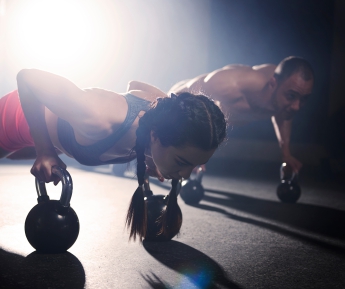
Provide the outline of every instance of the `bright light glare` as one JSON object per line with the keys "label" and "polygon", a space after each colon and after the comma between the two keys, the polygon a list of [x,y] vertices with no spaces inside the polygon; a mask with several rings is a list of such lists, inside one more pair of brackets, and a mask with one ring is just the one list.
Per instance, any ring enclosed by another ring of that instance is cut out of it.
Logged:
{"label": "bright light glare", "polygon": [[81,73],[86,69],[90,69],[90,63],[98,63],[104,61],[107,40],[109,13],[107,13],[107,2],[103,1],[99,4],[95,1],[63,0],[32,0],[28,1],[18,1],[12,12],[12,16],[8,18],[7,29],[7,52],[10,56],[10,62],[15,61],[17,66],[23,67],[32,66],[52,70],[56,72],[61,68],[68,67],[71,73],[76,75],[76,70]]}
{"label": "bright light glare", "polygon": [[0,0],[0,16],[1,16],[5,15],[6,8],[6,4],[5,0]]}

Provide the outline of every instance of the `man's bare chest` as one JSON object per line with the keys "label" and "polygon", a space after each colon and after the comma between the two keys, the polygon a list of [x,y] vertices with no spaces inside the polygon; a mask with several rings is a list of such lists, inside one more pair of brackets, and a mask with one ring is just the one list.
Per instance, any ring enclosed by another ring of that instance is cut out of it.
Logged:
{"label": "man's bare chest", "polygon": [[248,122],[270,118],[272,114],[272,112],[264,103],[260,102],[261,97],[259,93],[253,95],[238,94],[237,96],[227,97],[225,94],[223,97],[219,97],[219,101],[222,109],[227,118],[234,124],[239,123],[244,124],[242,123]]}

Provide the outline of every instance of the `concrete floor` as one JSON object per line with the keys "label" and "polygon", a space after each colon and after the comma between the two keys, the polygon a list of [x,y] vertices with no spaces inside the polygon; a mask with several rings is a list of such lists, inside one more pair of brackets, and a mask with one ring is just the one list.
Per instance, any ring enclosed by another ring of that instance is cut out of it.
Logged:
{"label": "concrete floor", "polygon": [[[183,213],[183,224],[180,236],[167,243],[148,243],[128,242],[128,235],[124,227],[125,214],[132,194],[138,185],[135,179],[114,176],[104,168],[96,171],[86,171],[76,166],[69,166],[69,171],[73,179],[74,187],[71,205],[78,214],[81,226],[79,237],[67,254],[37,255],[26,239],[24,232],[24,222],[27,214],[36,203],[34,179],[29,173],[30,167],[29,163],[1,162],[0,170],[0,288],[123,288],[299,288],[345,288],[345,192],[322,183],[301,183],[302,195],[297,204],[280,203],[275,194],[277,180],[250,179],[243,177],[218,176],[206,175],[202,181],[207,193],[198,206],[187,206],[179,197],[179,203]],[[155,194],[166,194],[170,185],[152,181],[151,187]],[[61,188],[48,184],[47,189],[51,199],[59,199]]]}

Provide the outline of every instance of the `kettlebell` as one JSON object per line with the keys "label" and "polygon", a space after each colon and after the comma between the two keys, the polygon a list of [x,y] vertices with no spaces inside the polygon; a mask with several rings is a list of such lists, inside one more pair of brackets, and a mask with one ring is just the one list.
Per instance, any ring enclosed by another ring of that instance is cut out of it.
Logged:
{"label": "kettlebell", "polygon": [[149,179],[149,175],[145,173],[144,182],[144,200],[146,205],[147,219],[147,229],[146,234],[144,240],[147,241],[167,241],[166,237],[160,234],[161,227],[158,221],[162,211],[167,204],[168,196],[160,195],[154,195],[150,188]]}
{"label": "kettlebell", "polygon": [[204,189],[201,183],[202,182],[202,178],[204,173],[201,167],[200,166],[197,170],[195,178],[182,181],[182,186],[180,191],[180,195],[184,202],[187,204],[191,205],[198,204],[204,196]]}
{"label": "kettlebell", "polygon": [[52,166],[52,173],[58,176],[62,183],[62,191],[60,200],[50,200],[46,190],[45,183],[36,178],[35,181],[37,194],[38,196],[37,201],[38,203],[31,209],[26,218],[25,225],[25,233],[28,240],[32,247],[34,247],[38,253],[44,253],[48,254],[55,253],[62,253],[68,250],[73,245],[77,238],[79,233],[79,220],[77,215],[74,210],[70,207],[70,202],[72,194],[73,186],[71,177],[67,170],[65,170],[57,166]]}
{"label": "kettlebell", "polygon": [[301,189],[298,183],[298,174],[294,172],[290,166],[286,163],[282,163],[281,167],[280,168],[280,175],[281,183],[278,185],[277,190],[277,195],[280,200],[285,203],[296,203],[299,198],[300,198],[301,194]]}
{"label": "kettlebell", "polygon": [[[166,205],[167,205],[169,196],[167,195],[154,195],[150,188],[149,183],[149,178],[146,174],[144,182],[144,199],[146,204],[147,218],[147,229],[146,234],[144,240],[147,241],[155,241],[153,242],[167,241],[171,240],[174,236],[169,236],[169,237],[159,234],[161,230],[161,226],[159,222],[159,217],[161,216],[161,212],[165,209]],[[179,183],[178,192],[180,185],[180,181]]]}
{"label": "kettlebell", "polygon": [[167,204],[168,196],[162,195],[153,195],[152,193],[152,195],[145,198],[145,200],[147,208],[147,229],[145,237],[145,241],[169,241],[170,239],[163,235],[159,233],[161,229],[161,225],[158,221],[159,216],[160,217],[162,211],[165,207]]}

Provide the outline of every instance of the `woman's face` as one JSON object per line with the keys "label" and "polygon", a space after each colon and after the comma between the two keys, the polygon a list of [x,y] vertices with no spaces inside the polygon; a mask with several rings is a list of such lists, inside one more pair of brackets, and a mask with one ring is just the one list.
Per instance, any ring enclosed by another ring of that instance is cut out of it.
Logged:
{"label": "woman's face", "polygon": [[151,156],[153,161],[161,175],[166,179],[180,179],[182,178],[187,179],[195,167],[206,163],[216,150],[214,149],[207,151],[188,145],[181,147],[176,147],[172,146],[164,147],[161,143],[157,136],[156,138],[153,132],[151,132]]}

